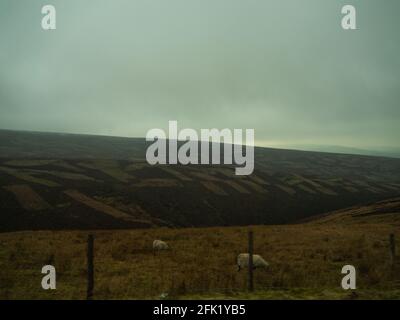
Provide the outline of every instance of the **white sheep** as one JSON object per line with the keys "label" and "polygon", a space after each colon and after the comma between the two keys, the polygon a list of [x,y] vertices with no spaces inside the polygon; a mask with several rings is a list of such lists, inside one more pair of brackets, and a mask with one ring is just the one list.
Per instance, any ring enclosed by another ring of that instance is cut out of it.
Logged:
{"label": "white sheep", "polygon": [[168,244],[165,242],[161,240],[154,240],[153,243],[153,248],[154,252],[158,250],[168,250],[169,248]]}
{"label": "white sheep", "polygon": [[[242,270],[240,269],[248,267],[249,263],[249,253],[242,253],[238,255],[237,260],[238,271]],[[253,267],[254,269],[259,268],[265,268],[269,266],[269,264],[259,255],[253,254]]]}

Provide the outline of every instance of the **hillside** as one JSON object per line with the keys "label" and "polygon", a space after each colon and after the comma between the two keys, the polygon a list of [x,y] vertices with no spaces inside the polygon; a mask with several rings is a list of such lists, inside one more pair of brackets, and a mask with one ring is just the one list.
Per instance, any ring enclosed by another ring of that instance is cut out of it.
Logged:
{"label": "hillside", "polygon": [[400,227],[400,197],[397,197],[363,205],[359,205],[330,212],[322,215],[314,216],[308,219],[309,223],[322,224],[327,224],[331,223],[338,224],[349,224],[372,223],[385,223]]}
{"label": "hillside", "polygon": [[0,136],[0,231],[31,230],[142,228],[162,226],[183,227],[195,227],[264,224],[279,224],[293,222],[319,214],[353,205],[357,205],[400,195],[400,159],[262,148],[255,148],[255,170],[252,175],[243,177],[235,176],[233,166],[149,166],[144,159],[146,144],[143,139],[135,139],[99,136],[3,131]]}

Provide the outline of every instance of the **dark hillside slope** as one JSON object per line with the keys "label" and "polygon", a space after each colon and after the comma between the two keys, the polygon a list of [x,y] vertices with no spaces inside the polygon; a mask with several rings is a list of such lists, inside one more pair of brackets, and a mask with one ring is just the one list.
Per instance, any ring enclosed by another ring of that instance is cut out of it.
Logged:
{"label": "dark hillside slope", "polygon": [[40,229],[81,229],[138,228],[158,226],[214,226],[289,223],[315,215],[353,205],[400,196],[400,159],[261,148],[255,148],[255,170],[252,175],[243,177],[235,176],[233,166],[149,166],[145,161],[146,143],[144,139],[138,139],[98,136],[24,132],[0,131],[0,231]]}

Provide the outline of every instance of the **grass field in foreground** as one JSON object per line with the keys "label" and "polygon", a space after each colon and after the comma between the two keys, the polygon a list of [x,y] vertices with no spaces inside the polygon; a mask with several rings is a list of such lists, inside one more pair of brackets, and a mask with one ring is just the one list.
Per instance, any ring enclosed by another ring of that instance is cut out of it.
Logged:
{"label": "grass field in foreground", "polygon": [[[268,269],[255,270],[255,293],[246,293],[247,270],[237,272],[235,260],[238,253],[247,251],[247,227],[169,229],[165,228],[141,230],[95,231],[95,299],[158,299],[162,298],[193,299],[237,298],[242,299],[345,299],[349,298],[372,299],[400,299],[399,283],[400,277],[398,264],[393,271],[389,263],[389,234],[398,231],[397,219],[389,219],[387,223],[382,220],[361,218],[356,221],[349,220],[345,223],[332,222],[322,223],[313,222],[304,224],[280,226],[254,226],[255,253],[262,255],[271,265]],[[0,234],[0,299],[86,299],[86,242],[88,231],[37,231]],[[341,268],[348,263],[357,268],[357,291],[352,293],[341,289]],[[52,263],[57,269],[57,290],[45,292],[41,287],[41,267]],[[161,239],[168,242],[172,250],[153,255],[152,246],[153,239]]]}

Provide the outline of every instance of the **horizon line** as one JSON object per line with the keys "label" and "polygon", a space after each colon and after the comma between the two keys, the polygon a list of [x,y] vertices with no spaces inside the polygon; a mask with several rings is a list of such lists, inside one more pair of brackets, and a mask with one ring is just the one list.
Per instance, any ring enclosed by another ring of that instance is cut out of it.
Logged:
{"label": "horizon line", "polygon": [[[298,146],[288,145],[286,147],[283,145],[278,146],[264,145],[255,145],[252,147],[256,148],[295,151],[310,152],[348,155],[369,156],[373,157],[400,158],[400,154],[387,155],[385,151],[370,150],[357,147],[346,146],[336,145],[324,145],[327,147],[332,147],[354,149],[365,153],[355,153],[335,151],[317,150],[323,145],[317,144],[313,145],[309,144],[310,147],[314,146],[317,149],[307,149],[307,147],[299,145]],[[36,130],[8,129],[0,128],[0,131],[22,132],[25,133],[49,134],[66,135],[76,135],[85,136],[117,138],[128,139],[142,139],[146,142],[146,137],[132,136],[116,135],[108,134],[90,133],[50,131]],[[195,140],[198,142],[203,142],[203,140]],[[398,147],[396,147],[385,147],[394,149]],[[187,140],[176,140],[179,141],[189,141]],[[224,144],[221,141],[220,144]],[[242,146],[246,146],[244,143]],[[167,138],[166,140],[171,140]],[[230,143],[233,145],[235,143]]]}

